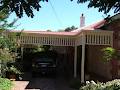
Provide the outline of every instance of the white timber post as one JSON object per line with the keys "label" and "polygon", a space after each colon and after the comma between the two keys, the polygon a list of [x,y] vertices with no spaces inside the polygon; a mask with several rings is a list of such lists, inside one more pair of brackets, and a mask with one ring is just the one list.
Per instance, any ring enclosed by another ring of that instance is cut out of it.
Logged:
{"label": "white timber post", "polygon": [[22,45],[21,47],[21,60],[23,60],[23,49],[24,49]]}
{"label": "white timber post", "polygon": [[82,52],[81,65],[81,83],[84,83],[85,79],[84,81],[85,76],[84,78],[85,74],[84,70],[85,62],[85,36],[83,32],[82,39]]}
{"label": "white timber post", "polygon": [[78,77],[77,76],[77,46],[75,46],[74,49],[74,78]]}

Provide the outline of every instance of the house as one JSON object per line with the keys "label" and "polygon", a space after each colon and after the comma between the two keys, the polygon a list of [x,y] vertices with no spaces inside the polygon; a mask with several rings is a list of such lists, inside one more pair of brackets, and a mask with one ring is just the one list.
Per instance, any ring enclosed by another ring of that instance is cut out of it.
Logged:
{"label": "house", "polygon": [[[111,73],[111,67],[112,67],[110,63],[104,63],[102,60],[102,54],[101,49],[105,47],[113,47],[119,50],[120,48],[120,35],[119,26],[120,28],[119,22],[119,18],[120,18],[119,14],[116,15],[110,18],[113,20],[111,22],[106,19],[95,23],[88,26],[84,26],[85,24],[85,18],[82,13],[82,15],[80,18],[81,23],[80,21],[82,27],[79,28],[70,32],[53,32],[35,31],[23,31],[23,33],[22,35],[17,37],[17,39],[19,42],[21,46],[21,52],[23,56],[25,48],[33,48],[33,46],[38,45],[49,45],[53,47],[51,48],[57,51],[59,55],[58,60],[62,62],[63,63],[58,65],[65,68],[62,68],[67,70],[64,72],[71,71],[67,73],[70,74],[75,78],[80,76],[81,82],[84,82],[86,80],[85,76],[88,75],[95,74],[99,76],[101,76],[107,79],[112,79],[119,76],[118,74],[114,77],[115,76],[113,74],[119,71],[116,71],[116,67],[114,70],[113,68],[114,73]],[[11,31],[13,34],[13,32],[16,33],[20,31]],[[68,67],[65,66],[67,65]],[[118,33],[119,31],[119,35]]]}

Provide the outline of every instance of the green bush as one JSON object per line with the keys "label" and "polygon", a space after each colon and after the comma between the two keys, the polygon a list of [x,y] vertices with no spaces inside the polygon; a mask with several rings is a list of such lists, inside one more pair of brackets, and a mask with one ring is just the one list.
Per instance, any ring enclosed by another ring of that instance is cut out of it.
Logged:
{"label": "green bush", "polygon": [[102,49],[103,55],[103,60],[105,61],[109,61],[114,58],[116,58],[116,50],[114,48],[110,47],[107,47]]}
{"label": "green bush", "polygon": [[4,78],[0,78],[0,90],[11,90],[12,86],[12,82],[8,79]]}
{"label": "green bush", "polygon": [[120,80],[118,79],[115,80],[106,82],[107,83],[101,83],[100,82],[98,83],[93,82],[95,81],[87,82],[87,84],[79,89],[80,90],[120,90]]}

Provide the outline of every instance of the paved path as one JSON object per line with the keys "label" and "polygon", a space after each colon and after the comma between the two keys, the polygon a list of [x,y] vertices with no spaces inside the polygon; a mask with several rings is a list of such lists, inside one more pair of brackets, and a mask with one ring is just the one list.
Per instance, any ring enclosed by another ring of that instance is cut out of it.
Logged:
{"label": "paved path", "polygon": [[26,86],[28,85],[29,81],[13,81],[13,85],[14,85],[12,89],[13,90],[25,90]]}
{"label": "paved path", "polygon": [[71,88],[69,88],[69,86],[66,80],[65,80],[61,78],[56,78],[58,79],[54,78],[31,78],[31,80],[29,81],[14,81],[14,85],[13,90],[75,90]]}

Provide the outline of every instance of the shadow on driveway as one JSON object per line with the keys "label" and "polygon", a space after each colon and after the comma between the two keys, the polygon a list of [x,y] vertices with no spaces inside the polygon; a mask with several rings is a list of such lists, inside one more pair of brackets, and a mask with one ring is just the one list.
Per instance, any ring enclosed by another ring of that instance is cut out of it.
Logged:
{"label": "shadow on driveway", "polygon": [[26,87],[26,89],[37,89],[40,90],[38,89],[43,90],[55,90],[55,83],[54,79],[46,78],[32,78],[29,83]]}
{"label": "shadow on driveway", "polygon": [[15,86],[13,90],[75,90],[77,89],[73,89],[69,87],[69,81],[66,79],[62,77],[40,77],[32,78],[30,73],[27,74],[26,73],[23,79],[23,81],[16,81],[14,82]]}
{"label": "shadow on driveway", "polygon": [[43,90],[76,90],[71,88],[70,89],[68,82],[62,78],[47,78],[43,77],[45,78],[32,78],[29,83],[26,87],[27,90],[31,89],[30,90],[32,89]]}

